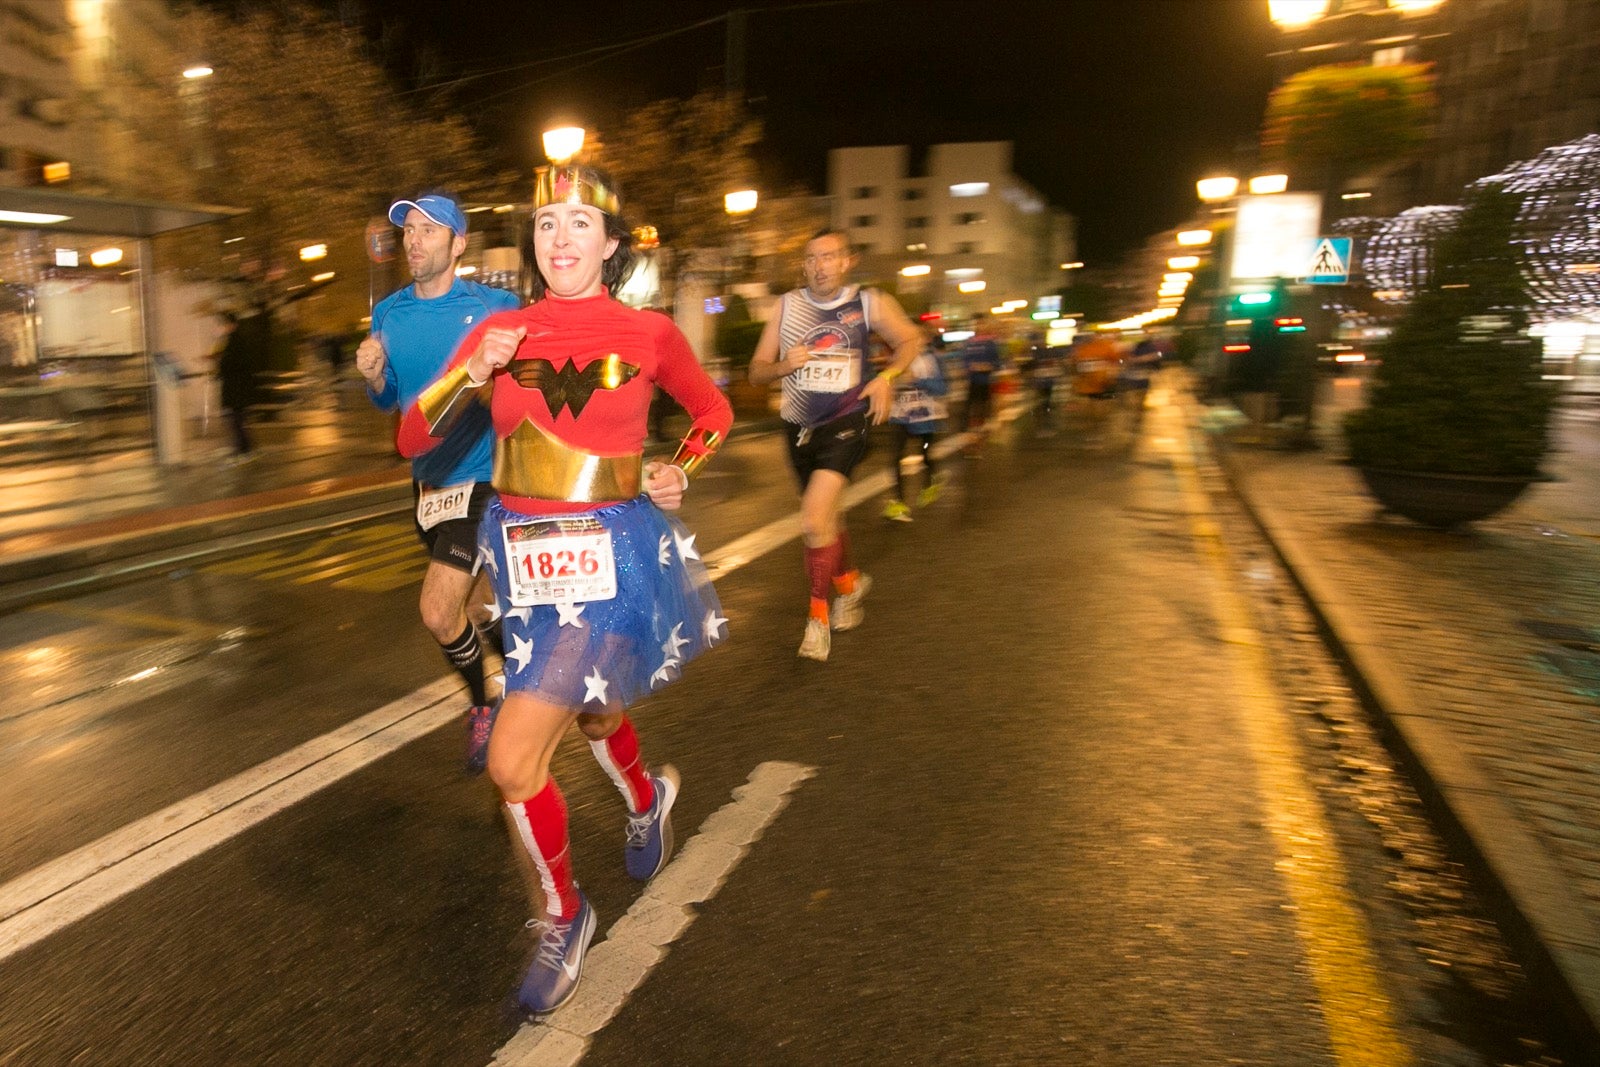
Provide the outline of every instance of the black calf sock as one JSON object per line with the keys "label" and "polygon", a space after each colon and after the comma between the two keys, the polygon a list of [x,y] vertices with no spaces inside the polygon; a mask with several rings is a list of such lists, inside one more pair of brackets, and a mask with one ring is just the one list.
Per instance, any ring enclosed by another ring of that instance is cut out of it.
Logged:
{"label": "black calf sock", "polygon": [[481,649],[476,629],[469,620],[461,634],[449,645],[441,646],[445,656],[468,684],[474,707],[488,704]]}

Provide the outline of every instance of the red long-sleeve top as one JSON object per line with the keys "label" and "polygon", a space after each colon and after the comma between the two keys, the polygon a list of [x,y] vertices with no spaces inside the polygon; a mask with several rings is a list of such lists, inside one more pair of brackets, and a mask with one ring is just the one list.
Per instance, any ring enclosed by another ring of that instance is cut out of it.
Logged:
{"label": "red long-sleeve top", "polygon": [[[524,419],[552,434],[567,445],[602,455],[620,456],[641,453],[648,428],[648,412],[654,383],[683,405],[693,421],[692,427],[726,435],[733,422],[731,405],[700,365],[683,335],[666,315],[627,307],[605,294],[572,300],[548,296],[520,310],[497,313],[484,320],[462,341],[446,369],[457,367],[475,352],[487,328],[528,328],[510,366],[495,371],[490,381],[492,421],[497,438],[507,438]],[[508,370],[519,360],[547,360],[558,373],[568,367],[577,372],[613,353],[639,372],[612,390],[598,387],[579,401],[561,400],[553,413],[543,392],[522,386]],[[397,434],[397,448],[407,459],[432,449],[443,439],[429,436],[427,420],[414,403],[404,416]],[[501,498],[510,509],[530,514],[588,511],[604,504],[523,498],[502,491]]]}

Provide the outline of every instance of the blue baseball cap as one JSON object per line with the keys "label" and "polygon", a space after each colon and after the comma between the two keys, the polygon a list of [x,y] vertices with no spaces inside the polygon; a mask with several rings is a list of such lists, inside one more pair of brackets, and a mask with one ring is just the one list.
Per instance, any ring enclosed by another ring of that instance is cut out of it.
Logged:
{"label": "blue baseball cap", "polygon": [[418,210],[434,223],[448,227],[457,236],[466,236],[468,228],[466,217],[455,200],[447,196],[429,193],[415,200],[401,199],[392,204],[388,212],[389,220],[396,226],[403,226],[407,215],[411,209]]}

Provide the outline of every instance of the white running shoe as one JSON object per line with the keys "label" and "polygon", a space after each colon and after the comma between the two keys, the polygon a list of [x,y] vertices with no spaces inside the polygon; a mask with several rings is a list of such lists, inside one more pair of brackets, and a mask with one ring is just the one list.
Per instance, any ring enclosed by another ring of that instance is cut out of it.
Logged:
{"label": "white running shoe", "polygon": [[831,611],[832,629],[840,631],[850,630],[860,625],[864,620],[864,609],[863,602],[872,587],[872,580],[867,574],[858,574],[855,592],[848,594],[842,594],[835,598]]}
{"label": "white running shoe", "polygon": [[798,651],[800,657],[821,661],[827,661],[830,652],[831,638],[828,622],[815,618],[810,618],[807,622],[804,637]]}

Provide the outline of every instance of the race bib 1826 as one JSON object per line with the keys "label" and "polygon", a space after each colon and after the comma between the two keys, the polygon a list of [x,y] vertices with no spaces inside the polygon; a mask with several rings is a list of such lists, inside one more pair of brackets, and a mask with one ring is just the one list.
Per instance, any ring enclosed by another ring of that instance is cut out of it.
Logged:
{"label": "race bib 1826", "polygon": [[502,528],[508,564],[509,599],[518,607],[574,602],[608,601],[616,596],[616,574],[611,534],[599,521],[592,518],[567,518],[511,523]]}

